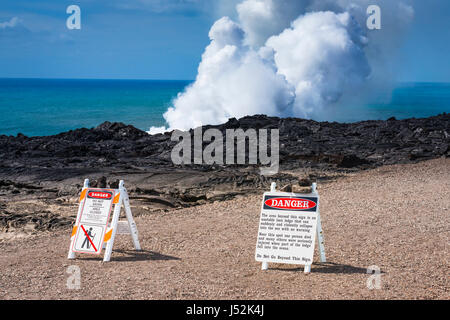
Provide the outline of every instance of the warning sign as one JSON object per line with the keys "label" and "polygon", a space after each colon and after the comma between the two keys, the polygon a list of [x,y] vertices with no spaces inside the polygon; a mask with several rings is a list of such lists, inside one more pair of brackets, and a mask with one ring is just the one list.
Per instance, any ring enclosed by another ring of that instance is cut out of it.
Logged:
{"label": "warning sign", "polygon": [[96,254],[100,254],[102,246],[104,234],[104,227],[100,226],[90,225],[85,225],[81,224],[77,231],[74,247],[74,251],[79,252]]}
{"label": "warning sign", "polygon": [[76,252],[96,254],[100,254],[102,249],[105,233],[112,208],[115,194],[115,190],[103,189],[86,189],[85,198],[82,207],[75,238],[73,245],[73,251]]}
{"label": "warning sign", "polygon": [[313,260],[318,214],[317,212],[319,199],[317,195],[302,195],[289,193],[273,192],[264,193],[255,255],[256,261],[265,262],[311,265]]}
{"label": "warning sign", "polygon": [[[138,238],[138,230],[133,218],[128,193],[125,187],[124,181],[120,179],[118,189],[99,189],[89,188],[89,179],[85,179],[83,188],[81,193],[76,222],[72,230],[70,247],[69,248],[68,259],[76,259],[75,252],[99,255],[105,246],[104,262],[110,261],[114,243],[117,234],[129,234],[131,237],[136,250],[142,250]],[[119,221],[122,207],[125,209],[126,221]],[[110,222],[110,216],[114,205],[114,211]]]}
{"label": "warning sign", "polygon": [[114,190],[110,190],[88,189],[86,194],[86,198],[85,202],[83,206],[81,218],[79,223],[87,223],[105,225],[108,221],[109,215],[111,211],[113,202],[114,194]]}

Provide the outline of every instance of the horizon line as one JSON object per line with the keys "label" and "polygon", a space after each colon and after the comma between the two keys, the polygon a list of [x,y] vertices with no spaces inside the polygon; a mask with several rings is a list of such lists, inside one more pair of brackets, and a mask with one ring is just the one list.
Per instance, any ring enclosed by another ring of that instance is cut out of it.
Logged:
{"label": "horizon line", "polygon": [[[74,80],[97,81],[177,81],[194,82],[196,79],[162,79],[152,78],[145,79],[139,78],[141,79],[133,78],[90,78],[76,77],[72,78],[46,77],[1,77],[0,75],[0,80]],[[394,83],[401,84],[414,84],[421,83],[425,84],[430,83],[430,84],[434,83],[441,84],[450,84],[450,81],[416,81],[411,80],[407,81],[397,81]]]}
{"label": "horizon line", "polygon": [[191,81],[195,81],[195,79],[159,79],[153,78],[155,79],[151,79],[123,78],[88,78],[76,77],[72,78],[46,77],[1,77],[0,75],[0,80],[8,80],[12,79],[17,80],[101,80],[122,81]]}

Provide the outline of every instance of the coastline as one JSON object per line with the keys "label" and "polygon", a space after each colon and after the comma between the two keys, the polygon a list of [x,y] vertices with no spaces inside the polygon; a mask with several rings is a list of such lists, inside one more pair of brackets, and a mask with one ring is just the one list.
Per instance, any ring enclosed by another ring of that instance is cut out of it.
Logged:
{"label": "coastline", "polygon": [[[124,124],[106,122],[93,129],[80,129],[53,136],[28,138],[20,135],[16,137],[0,136],[0,209],[4,217],[1,229],[8,229],[8,223],[23,226],[35,216],[35,228],[42,229],[69,225],[73,220],[60,219],[49,211],[46,204],[38,205],[24,216],[20,208],[10,208],[10,202],[43,199],[43,203],[59,205],[78,195],[83,179],[90,178],[92,187],[113,187],[120,180],[124,180],[131,195],[131,199],[150,211],[168,210],[196,206],[216,201],[228,200],[240,195],[261,193],[269,189],[271,182],[276,182],[280,189],[289,190],[335,179],[345,174],[392,164],[406,164],[444,157],[448,158],[450,154],[450,114],[422,119],[367,121],[351,124],[332,123],[292,118],[282,119],[260,115],[229,120],[226,124],[208,127],[224,132],[228,129],[275,128],[280,129],[280,172],[273,176],[260,176],[259,165],[175,165],[171,158],[171,151],[176,144],[169,133],[153,135]],[[47,226],[46,221],[54,221]]]}
{"label": "coastline", "polygon": [[[193,83],[193,80],[175,80],[75,79],[23,79],[0,78],[0,112],[4,115],[0,120],[0,134],[13,135],[20,133],[30,137],[48,136],[83,127],[92,128],[98,125],[100,121],[121,122],[130,124],[146,132],[151,127],[160,127],[168,124],[163,115],[169,108],[174,106],[174,99]],[[411,117],[421,118],[435,115],[450,111],[450,83],[440,82],[396,82],[392,87],[375,89],[370,98],[361,102],[350,102],[335,106],[314,116],[315,121],[337,121],[341,123],[353,123],[365,120],[385,120],[394,116],[398,119],[405,119]],[[254,113],[259,113],[257,109],[252,109]]]}
{"label": "coastline", "polygon": [[[270,177],[259,176],[259,166],[173,165],[169,155],[175,143],[170,140],[170,133],[153,135],[124,124],[106,122],[94,129],[80,129],[49,137],[0,136],[0,266],[2,270],[0,294],[4,299],[32,298],[49,299],[73,298],[108,299],[128,298],[139,299],[449,299],[445,247],[448,238],[450,174],[449,152],[450,114],[422,119],[365,121],[354,124],[331,123],[291,118],[287,119],[259,116],[231,119],[227,123],[212,127],[224,131],[231,128],[280,128],[280,173]],[[89,270],[88,265],[100,258],[83,257],[75,261],[83,269],[83,280],[93,284],[93,291],[70,291],[65,288],[66,253],[70,230],[75,218],[81,184],[88,177],[92,187],[114,187],[120,178],[125,180],[144,251],[139,254],[129,250],[128,242],[119,238],[111,264],[101,265],[104,274],[120,280],[126,270],[134,270],[121,289],[101,286],[103,279]],[[300,269],[282,265],[273,267],[263,278],[253,255],[262,192],[269,190],[272,181],[283,191],[298,190],[317,182],[322,201],[323,225],[329,264],[321,264],[316,261],[311,276],[304,276]],[[366,290],[366,268],[375,264],[382,268],[383,290]]]}

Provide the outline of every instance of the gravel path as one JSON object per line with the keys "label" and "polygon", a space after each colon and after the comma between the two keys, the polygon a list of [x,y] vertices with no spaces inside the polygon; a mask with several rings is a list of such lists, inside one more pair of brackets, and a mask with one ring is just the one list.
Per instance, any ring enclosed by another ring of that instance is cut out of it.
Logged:
{"label": "gravel path", "polygon": [[[328,264],[316,262],[312,267],[312,274],[304,275],[303,267],[271,264],[268,271],[262,272],[254,257],[261,197],[253,195],[181,210],[143,215],[136,218],[143,252],[134,253],[130,238],[118,235],[111,263],[102,263],[100,258],[83,255],[72,261],[66,259],[69,243],[70,229],[59,230],[51,234],[47,232],[30,237],[15,237],[0,242],[0,299],[449,299],[450,169],[450,160],[442,158],[416,164],[387,166],[372,170],[349,175],[336,181],[320,185],[322,225],[324,230]],[[381,267],[381,289],[369,290],[366,283],[368,276],[366,268],[373,265]],[[81,269],[81,289],[67,289],[68,268],[73,264]]]}

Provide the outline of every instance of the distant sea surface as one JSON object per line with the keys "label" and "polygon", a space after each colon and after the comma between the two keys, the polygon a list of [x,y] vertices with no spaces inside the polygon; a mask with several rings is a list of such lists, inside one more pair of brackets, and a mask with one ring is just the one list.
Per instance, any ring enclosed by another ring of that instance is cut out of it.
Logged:
{"label": "distant sea surface", "polygon": [[[15,135],[22,133],[28,136],[41,136],[54,134],[83,127],[92,128],[105,121],[120,122],[133,125],[141,130],[148,130],[152,126],[158,127],[166,125],[163,114],[171,104],[173,99],[189,85],[190,81],[123,80],[73,80],[51,79],[0,79],[0,135]],[[383,120],[394,116],[398,119],[428,117],[445,112],[450,113],[450,84],[442,83],[409,83],[398,85],[392,92],[387,102],[344,107],[327,114],[332,118],[322,120],[345,122],[353,122],[363,120]]]}

